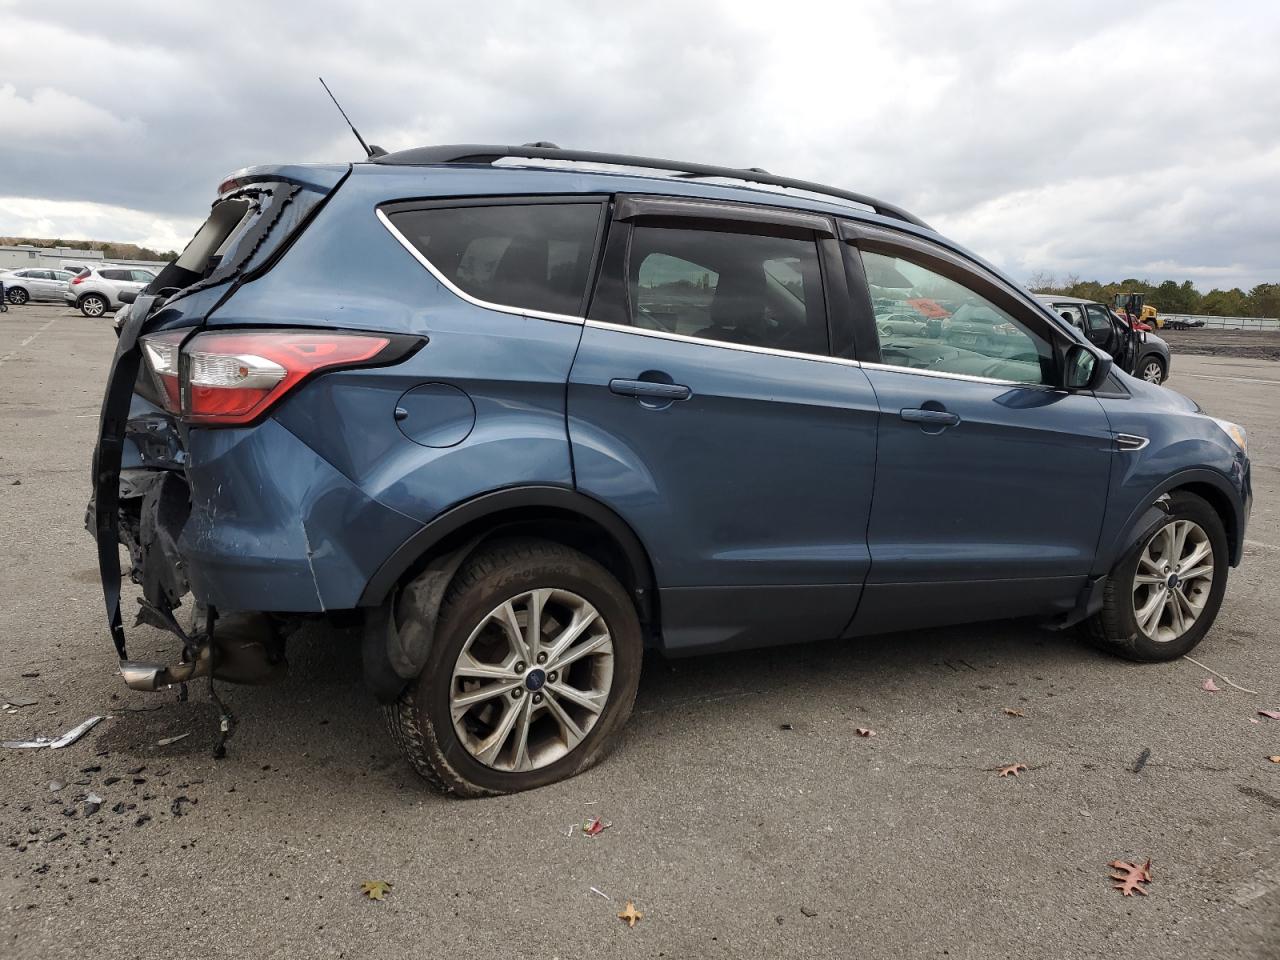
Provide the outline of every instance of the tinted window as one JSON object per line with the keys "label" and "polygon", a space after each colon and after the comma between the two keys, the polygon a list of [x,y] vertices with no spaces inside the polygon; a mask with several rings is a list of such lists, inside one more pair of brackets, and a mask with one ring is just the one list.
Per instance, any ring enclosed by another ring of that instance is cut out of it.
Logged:
{"label": "tinted window", "polygon": [[[863,251],[862,256],[875,309],[883,362],[900,366],[1029,383],[1050,382],[1053,355],[1046,339],[969,287],[916,263],[895,256]],[[905,330],[890,319],[908,313],[914,300],[928,300],[942,315]]]}
{"label": "tinted window", "polygon": [[130,271],[118,269],[104,269],[100,271],[100,276],[105,279],[115,281],[131,281]]}
{"label": "tinted window", "polygon": [[38,270],[29,272],[29,276],[36,279],[49,280],[53,279],[53,275],[52,271],[44,270]]}
{"label": "tinted window", "polygon": [[431,264],[462,290],[478,299],[499,304],[554,313],[580,315],[587,287],[601,209],[598,203],[556,203],[437,208],[403,211],[389,215],[395,226]]}
{"label": "tinted window", "polygon": [[1085,307],[1089,331],[1097,332],[1111,332],[1112,325],[1108,311],[1104,307],[1097,305],[1089,305]]}
{"label": "tinted window", "polygon": [[825,307],[815,241],[782,237],[641,225],[633,230],[629,260],[629,292],[630,322],[635,326],[707,339],[825,355],[828,351]]}
{"label": "tinted window", "polygon": [[130,271],[132,276],[132,280],[136,282],[149,283],[154,279],[154,275],[148,271],[135,269]]}

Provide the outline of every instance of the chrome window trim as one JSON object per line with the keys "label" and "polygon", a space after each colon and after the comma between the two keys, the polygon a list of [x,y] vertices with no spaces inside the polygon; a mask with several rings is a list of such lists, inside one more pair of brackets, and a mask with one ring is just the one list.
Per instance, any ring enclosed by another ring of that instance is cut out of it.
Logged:
{"label": "chrome window trim", "polygon": [[717,340],[655,330],[628,325],[588,319],[585,326],[598,329],[608,330],[655,338],[751,353],[820,362],[852,367],[862,367],[862,363],[853,359],[770,348]]}
{"label": "chrome window trim", "polygon": [[1033,383],[986,377],[935,370],[931,370],[869,361],[865,361],[860,365],[868,369],[879,369],[928,377],[950,379],[991,384],[995,385],[1016,386],[1037,389],[1054,389],[1051,385],[1040,383]]}
{"label": "chrome window trim", "polygon": [[469,294],[454,284],[419,251],[396,227],[381,209],[376,209],[375,213],[382,224],[399,243],[448,290],[461,299],[475,306],[512,315],[550,320],[556,322],[580,325],[584,323],[584,317],[543,311],[486,301]]}

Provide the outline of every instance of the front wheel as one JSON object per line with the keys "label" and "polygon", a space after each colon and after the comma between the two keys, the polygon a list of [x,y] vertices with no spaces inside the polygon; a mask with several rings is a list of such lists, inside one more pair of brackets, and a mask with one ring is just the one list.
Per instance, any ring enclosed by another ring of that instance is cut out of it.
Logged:
{"label": "front wheel", "polygon": [[1143,358],[1140,367],[1140,376],[1146,383],[1161,384],[1165,378],[1165,368],[1163,363],[1156,355]]}
{"label": "front wheel", "polygon": [[1103,609],[1084,625],[1087,637],[1093,644],[1131,660],[1160,661],[1176,659],[1191,651],[1203,638],[1217,617],[1226,587],[1228,564],[1227,540],[1221,518],[1207,502],[1193,494],[1177,492],[1170,496],[1168,516],[1112,571],[1105,588]]}
{"label": "front wheel", "polygon": [[29,295],[26,289],[20,288],[11,288],[6,293],[7,300],[12,304],[21,306],[27,303],[29,299]]}
{"label": "front wheel", "polygon": [[[565,779],[591,767],[609,751],[631,712],[638,685],[643,648],[638,616],[625,590],[611,574],[588,557],[556,543],[514,539],[482,547],[460,570],[446,592],[424,671],[385,712],[390,733],[416,771],[437,788],[464,796],[504,794],[534,788]],[[402,600],[396,619],[427,619],[427,613]]]}

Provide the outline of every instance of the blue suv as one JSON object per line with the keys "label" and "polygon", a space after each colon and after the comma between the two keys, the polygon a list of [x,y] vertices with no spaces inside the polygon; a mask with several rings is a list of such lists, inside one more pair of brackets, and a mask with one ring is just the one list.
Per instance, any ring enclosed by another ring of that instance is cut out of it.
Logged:
{"label": "blue suv", "polygon": [[[285,636],[308,617],[361,626],[365,680],[411,765],[437,787],[471,797],[533,788],[576,774],[604,756],[631,712],[646,646],[670,655],[829,639],[998,618],[1033,617],[1133,660],[1170,660],[1192,649],[1210,629],[1241,551],[1252,499],[1245,432],[1171,391],[1124,374],[1077,330],[998,271],[901,209],[864,195],[751,170],[533,146],[422,147],[341,165],[251,167],[226,179],[200,232],[126,312],[104,402],[91,507],[112,633],[129,686],[149,690],[204,677],[263,683],[285,671]],[[128,548],[144,621],[174,631],[184,652],[172,665],[128,660],[120,612],[120,541]]]}

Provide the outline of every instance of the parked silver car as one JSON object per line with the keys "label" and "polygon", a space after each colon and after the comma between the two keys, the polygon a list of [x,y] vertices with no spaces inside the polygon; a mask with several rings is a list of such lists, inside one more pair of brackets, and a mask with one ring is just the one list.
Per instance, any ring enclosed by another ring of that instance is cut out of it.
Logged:
{"label": "parked silver car", "polygon": [[155,273],[139,268],[102,266],[84,269],[72,279],[64,296],[65,302],[80,309],[84,315],[93,318],[99,317],[108,312],[119,309],[122,304],[120,292],[139,292],[155,278]]}
{"label": "parked silver car", "polygon": [[15,305],[22,305],[29,301],[62,301],[67,291],[69,282],[75,275],[72,271],[38,268],[24,268],[0,272],[0,281],[3,285],[6,300]]}

